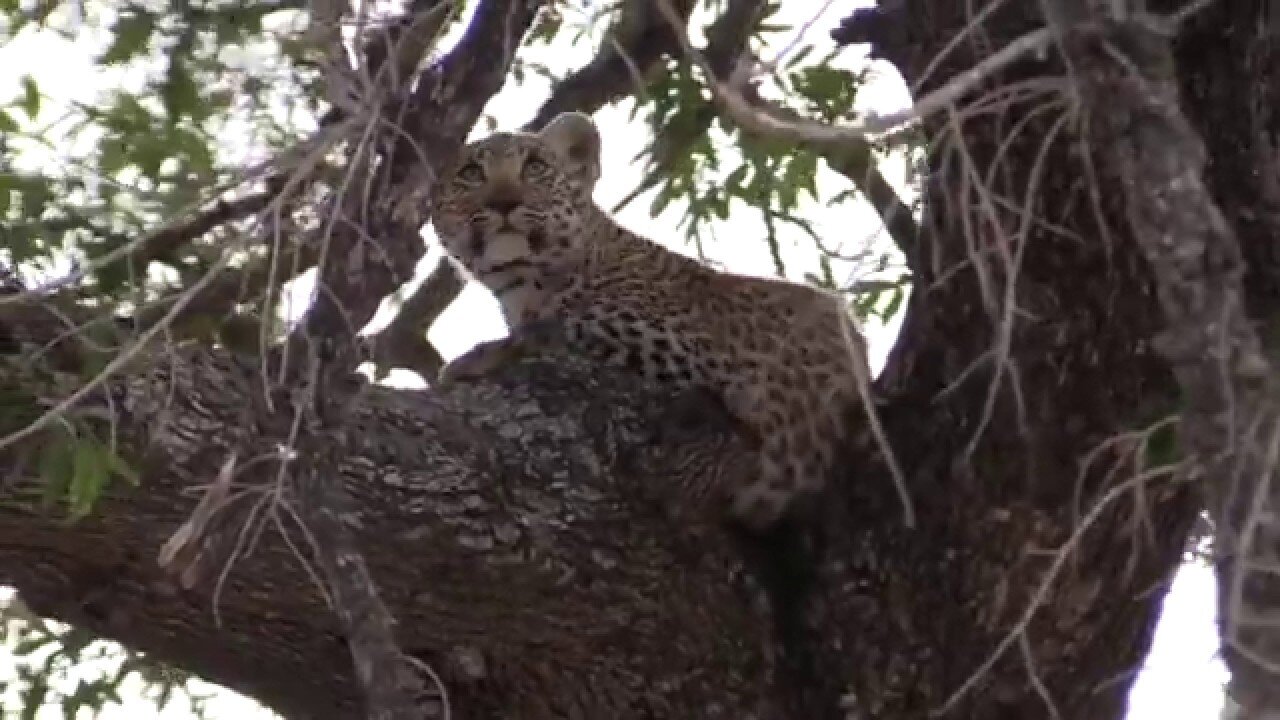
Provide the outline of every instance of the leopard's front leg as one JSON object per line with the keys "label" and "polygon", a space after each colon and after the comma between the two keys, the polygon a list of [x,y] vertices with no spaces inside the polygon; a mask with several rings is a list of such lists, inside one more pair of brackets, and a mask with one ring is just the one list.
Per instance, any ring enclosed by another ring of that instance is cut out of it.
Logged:
{"label": "leopard's front leg", "polygon": [[564,347],[567,343],[564,327],[556,320],[536,320],[514,328],[507,337],[479,344],[447,365],[440,371],[437,385],[443,387],[458,382],[473,382],[481,379],[504,367],[519,361],[522,357]]}

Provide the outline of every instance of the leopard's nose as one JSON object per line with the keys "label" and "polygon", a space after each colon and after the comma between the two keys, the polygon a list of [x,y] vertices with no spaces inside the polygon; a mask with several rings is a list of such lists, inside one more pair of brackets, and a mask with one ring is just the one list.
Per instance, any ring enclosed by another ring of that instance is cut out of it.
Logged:
{"label": "leopard's nose", "polygon": [[505,184],[494,187],[486,199],[486,206],[500,215],[504,218],[521,204],[520,194],[518,188]]}
{"label": "leopard's nose", "polygon": [[504,217],[508,215],[521,204],[517,198],[500,196],[490,198],[487,203],[487,207]]}

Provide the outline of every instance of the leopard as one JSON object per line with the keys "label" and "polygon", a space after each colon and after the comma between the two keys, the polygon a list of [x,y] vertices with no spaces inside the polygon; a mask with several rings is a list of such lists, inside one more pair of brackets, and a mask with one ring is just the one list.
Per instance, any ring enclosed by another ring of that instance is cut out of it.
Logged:
{"label": "leopard", "polygon": [[602,171],[600,133],[589,115],[565,111],[537,131],[496,132],[466,145],[435,180],[430,218],[444,252],[465,275],[486,287],[497,299],[510,334],[482,344],[445,366],[437,381],[442,386],[481,379],[553,335],[602,364],[624,367],[650,381],[677,389],[706,388],[719,395],[726,409],[756,442],[758,470],[718,492],[730,518],[749,530],[762,532],[775,525],[805,498],[817,498],[835,471],[851,410],[860,404],[884,441],[875,416],[865,338],[842,298],[832,291],[779,278],[744,275],[718,269],[627,229],[594,201],[594,192]]}

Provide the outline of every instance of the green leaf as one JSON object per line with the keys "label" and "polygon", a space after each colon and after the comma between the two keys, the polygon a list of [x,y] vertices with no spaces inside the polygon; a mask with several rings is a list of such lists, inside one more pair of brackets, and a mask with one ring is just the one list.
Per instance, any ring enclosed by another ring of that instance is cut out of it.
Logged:
{"label": "green leaf", "polygon": [[127,163],[126,156],[127,148],[122,139],[115,137],[104,137],[99,144],[99,151],[98,168],[104,177],[114,177]]}
{"label": "green leaf", "polygon": [[11,206],[12,198],[12,193],[16,186],[13,180],[12,176],[0,173],[0,221],[6,216]]}
{"label": "green leaf", "polygon": [[74,471],[70,449],[71,439],[66,432],[55,432],[41,449],[37,470],[42,483],[42,503],[45,508],[52,507],[59,499],[65,495]]}
{"label": "green leaf", "polygon": [[158,178],[162,164],[169,158],[169,147],[162,137],[149,137],[144,139],[139,137],[140,142],[133,148],[133,161],[145,176],[154,179]]}
{"label": "green leaf", "polygon": [[20,127],[4,109],[0,109],[0,134],[16,133],[20,133]]}
{"label": "green leaf", "polygon": [[750,167],[745,163],[738,166],[725,180],[724,186],[729,193],[739,196],[742,194],[742,182]]}
{"label": "green leaf", "polygon": [[37,220],[41,218],[53,197],[54,193],[46,178],[33,177],[23,184],[20,190],[23,216],[30,220]]}
{"label": "green leaf", "polygon": [[86,436],[76,444],[73,454],[73,473],[68,499],[72,521],[80,520],[90,512],[105,487],[109,477],[103,450],[96,440]]}
{"label": "green leaf", "polygon": [[674,198],[677,193],[674,187],[674,183],[666,183],[659,191],[651,204],[649,212],[651,217],[656,217],[660,215]]}
{"label": "green leaf", "polygon": [[805,44],[786,64],[786,68],[789,69],[801,64],[814,49],[813,45]]}
{"label": "green leaf", "polygon": [[21,81],[23,88],[22,106],[30,119],[35,120],[38,116],[41,104],[41,96],[37,85],[34,79],[29,73],[22,77]]}
{"label": "green leaf", "polygon": [[1179,449],[1177,434],[1173,424],[1166,424],[1149,434],[1144,447],[1145,463],[1151,467],[1163,467],[1177,462]]}
{"label": "green leaf", "polygon": [[146,48],[155,27],[155,17],[150,13],[134,6],[129,12],[122,14],[113,27],[115,37],[112,43],[97,62],[101,65],[123,64],[139,54]]}
{"label": "green leaf", "polygon": [[114,474],[120,477],[135,487],[140,484],[140,479],[138,475],[128,463],[116,453],[108,449],[105,453],[108,468]]}
{"label": "green leaf", "polygon": [[54,641],[47,635],[42,633],[29,635],[13,646],[10,653],[15,656],[24,657],[29,655],[45,647]]}
{"label": "green leaf", "polygon": [[885,309],[881,314],[881,317],[888,320],[894,317],[900,308],[905,294],[905,292],[902,286],[896,286],[893,290],[888,304]]}
{"label": "green leaf", "polygon": [[37,677],[32,679],[31,684],[27,686],[21,694],[21,712],[20,719],[25,720],[35,720],[39,711],[44,706],[49,687],[43,678]]}
{"label": "green leaf", "polygon": [[48,0],[50,1],[37,3],[34,11],[31,15],[32,19],[40,26],[43,27],[48,19],[53,13],[62,3],[57,0]]}
{"label": "green leaf", "polygon": [[199,109],[199,91],[185,62],[175,58],[169,64],[165,79],[160,88],[160,95],[170,122],[176,124],[184,115],[195,117]]}

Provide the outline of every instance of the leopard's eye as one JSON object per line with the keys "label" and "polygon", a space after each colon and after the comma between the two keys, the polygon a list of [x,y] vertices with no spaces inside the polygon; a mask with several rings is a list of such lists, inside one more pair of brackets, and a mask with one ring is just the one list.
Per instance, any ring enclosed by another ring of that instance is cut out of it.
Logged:
{"label": "leopard's eye", "polygon": [[523,174],[527,177],[540,177],[546,174],[550,170],[550,166],[541,158],[536,155],[531,155],[526,158],[523,168]]}
{"label": "leopard's eye", "polygon": [[458,178],[464,181],[474,183],[484,182],[485,174],[483,169],[478,163],[470,162],[461,168],[458,174]]}

